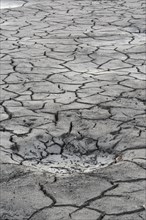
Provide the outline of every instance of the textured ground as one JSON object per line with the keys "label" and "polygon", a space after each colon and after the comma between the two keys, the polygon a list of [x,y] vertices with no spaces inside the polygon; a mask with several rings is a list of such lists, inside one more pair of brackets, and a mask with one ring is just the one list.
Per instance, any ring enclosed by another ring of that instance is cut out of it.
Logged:
{"label": "textured ground", "polygon": [[146,142],[145,103],[146,99],[145,52],[145,1],[141,0],[97,1],[61,0],[63,1],[39,0],[11,1],[11,5],[2,0],[1,21],[1,110],[0,126],[1,132],[1,201],[0,220],[70,220],[138,220],[145,219],[145,208],[146,200],[145,196],[146,178]]}

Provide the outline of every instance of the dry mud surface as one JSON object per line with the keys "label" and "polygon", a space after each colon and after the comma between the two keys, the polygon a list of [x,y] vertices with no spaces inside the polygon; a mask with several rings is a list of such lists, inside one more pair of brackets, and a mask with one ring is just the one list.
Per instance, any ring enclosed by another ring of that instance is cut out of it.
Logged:
{"label": "dry mud surface", "polygon": [[23,0],[8,1],[1,0],[1,87],[0,126],[1,134],[0,149],[0,161],[1,165],[0,186],[1,199],[0,216],[1,220],[121,220],[144,220],[146,216],[145,210],[146,204],[145,192],[146,188],[146,128],[145,103],[146,99],[145,44],[145,0],[128,0],[110,1],[98,0],[94,1],[88,0],[54,0]]}

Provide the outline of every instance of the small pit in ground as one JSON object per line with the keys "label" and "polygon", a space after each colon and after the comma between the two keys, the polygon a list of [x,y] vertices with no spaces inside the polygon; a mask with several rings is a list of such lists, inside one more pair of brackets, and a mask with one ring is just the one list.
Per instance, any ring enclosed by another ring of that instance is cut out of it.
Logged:
{"label": "small pit in ground", "polygon": [[61,174],[70,173],[81,173],[90,172],[98,168],[102,167],[107,166],[115,161],[115,155],[111,149],[102,148],[98,145],[98,141],[91,138],[87,138],[73,135],[69,134],[71,135],[66,135],[58,137],[53,137],[48,135],[47,138],[42,135],[38,135],[31,139],[26,137],[24,142],[23,138],[17,139],[17,147],[12,146],[11,151],[12,149],[12,157],[15,162],[28,166],[32,166],[37,168],[41,170],[45,170],[52,173],[57,173]]}

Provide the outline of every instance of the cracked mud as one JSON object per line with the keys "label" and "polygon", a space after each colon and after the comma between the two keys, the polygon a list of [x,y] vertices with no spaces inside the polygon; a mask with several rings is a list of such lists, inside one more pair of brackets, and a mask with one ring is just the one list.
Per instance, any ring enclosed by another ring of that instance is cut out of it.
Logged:
{"label": "cracked mud", "polygon": [[145,53],[145,1],[141,0],[112,1],[96,0],[97,1],[64,0],[60,1],[56,0],[20,0],[11,2],[2,0],[1,9],[1,82],[0,110],[1,114],[0,120],[1,140],[0,144],[1,152],[1,204],[0,219],[5,220],[67,220],[71,219],[78,220],[138,220],[145,219],[145,213],[146,201],[145,197],[146,177],[146,129],[145,104],[146,100]]}

